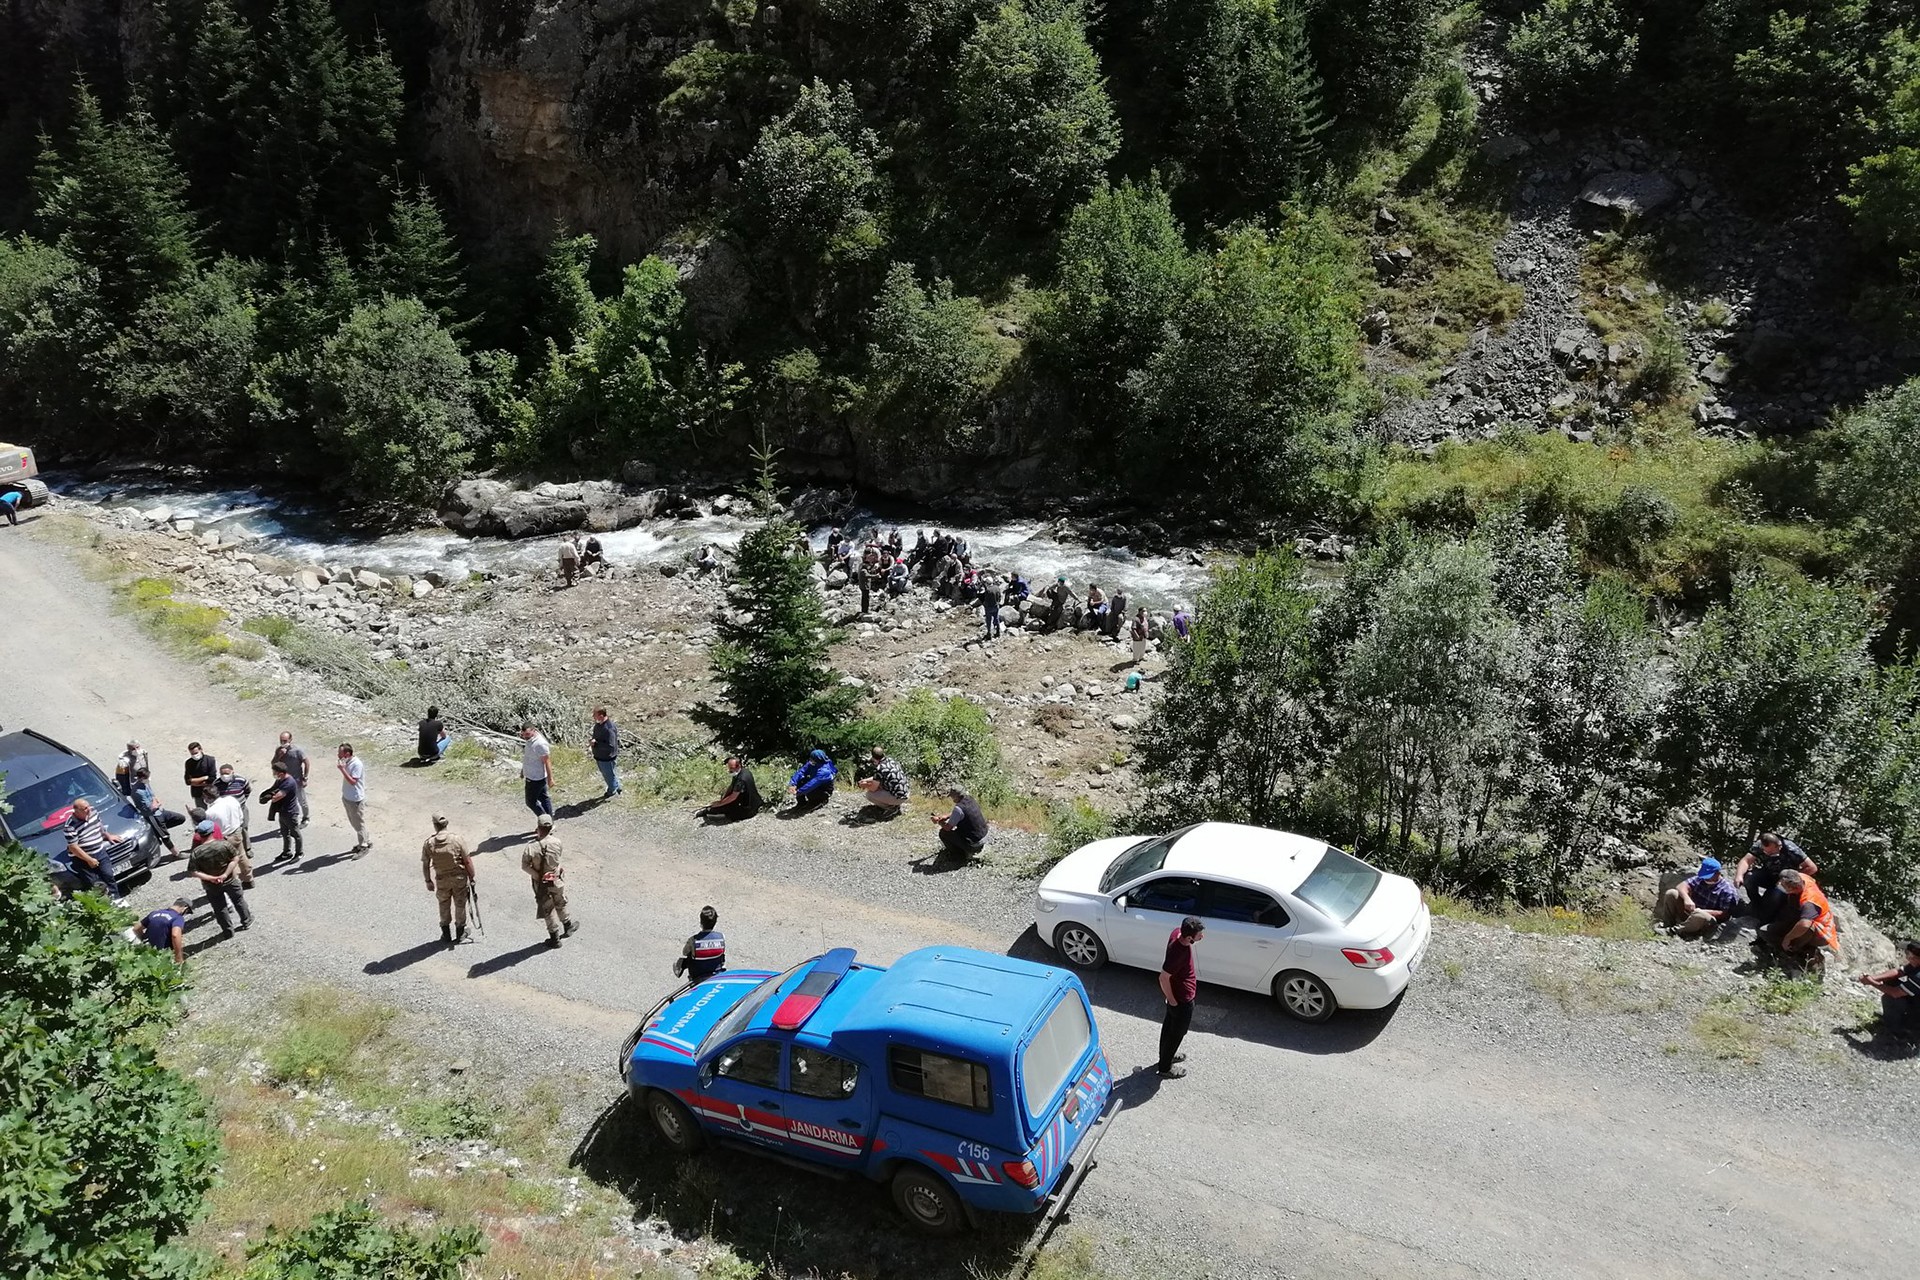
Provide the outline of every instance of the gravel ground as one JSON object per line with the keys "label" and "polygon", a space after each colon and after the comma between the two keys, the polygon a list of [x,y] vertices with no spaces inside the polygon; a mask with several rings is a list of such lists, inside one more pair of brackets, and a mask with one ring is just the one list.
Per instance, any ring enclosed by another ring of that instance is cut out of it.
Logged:
{"label": "gravel ground", "polygon": [[[1109,1274],[1138,1276],[1780,1274],[1782,1256],[1824,1260],[1831,1270],[1890,1276],[1906,1269],[1920,1241],[1898,1188],[1920,1171],[1913,1143],[1920,1064],[1859,1053],[1828,1028],[1856,1022],[1866,1004],[1837,993],[1769,1028],[1756,1064],[1714,1059],[1695,1029],[1700,1015],[1750,1000],[1760,981],[1677,944],[1542,938],[1441,921],[1427,969],[1397,1010],[1303,1027],[1254,996],[1206,988],[1191,1040],[1192,1076],[1163,1086],[1148,1073],[1158,1014],[1152,975],[1110,967],[1089,980],[1125,1104],[1073,1216]],[[512,853],[528,827],[516,793],[381,764],[373,772],[374,853],[355,862],[330,786],[318,787],[306,862],[297,873],[266,873],[254,898],[260,926],[198,959],[193,1009],[211,1016],[263,1016],[293,986],[331,982],[395,1003],[510,1099],[514,1082],[539,1076],[562,1084],[588,1172],[620,1183],[643,1213],[692,1176],[711,1180],[710,1211],[672,1225],[712,1232],[759,1257],[779,1204],[780,1260],[788,1268],[941,1277],[1003,1266],[1018,1244],[1003,1230],[934,1250],[901,1234],[877,1189],[829,1183],[744,1157],[718,1155],[682,1170],[604,1109],[619,1096],[611,1059],[635,1015],[669,986],[668,965],[701,902],[718,904],[739,964],[779,965],[843,942],[880,961],[935,940],[1032,953],[1026,886],[999,867],[928,874],[926,836],[908,825],[843,826],[843,811],[704,831],[682,813],[579,805],[561,824],[581,933],[557,954],[546,952]],[[35,725],[106,761],[130,733],[149,743],[163,779],[189,737],[258,770],[281,726],[313,745],[348,735],[400,744],[409,730],[366,723],[343,700],[302,697],[298,688],[245,700],[152,646],[30,517],[0,558],[0,593],[11,603],[4,669],[33,677],[0,682],[0,723]],[[480,849],[488,937],[451,953],[440,950],[414,851],[435,808]],[[179,891],[165,870],[133,895],[142,907]],[[1684,1222],[1705,1223],[1682,1249],[1671,1242]]]}

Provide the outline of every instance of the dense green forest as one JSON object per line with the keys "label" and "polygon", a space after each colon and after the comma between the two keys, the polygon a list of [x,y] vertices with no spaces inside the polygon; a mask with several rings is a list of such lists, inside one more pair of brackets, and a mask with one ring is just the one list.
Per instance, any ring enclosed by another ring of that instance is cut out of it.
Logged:
{"label": "dense green forest", "polygon": [[[431,500],[448,477],[479,466],[617,471],[621,461],[698,462],[745,456],[740,441],[805,439],[824,425],[853,431],[868,476],[935,460],[978,458],[1016,437],[1082,487],[1238,514],[1364,516],[1362,422],[1383,393],[1362,371],[1366,206],[1382,184],[1466,211],[1496,181],[1474,151],[1480,102],[1459,65],[1470,37],[1499,65],[1502,128],[1579,127],[1599,119],[1674,136],[1786,202],[1844,207],[1859,235],[1863,306],[1897,326],[1920,278],[1920,55],[1912,4],[1557,0],[1523,11],[1443,11],[1434,0],[1113,0],[808,0],[778,9],[715,3],[662,75],[636,78],[628,110],[662,140],[697,131],[719,181],[680,193],[685,236],[727,243],[743,262],[748,295],[725,325],[701,324],[668,260],[612,261],[581,228],[556,226],[545,245],[507,244],[444,199],[421,116],[441,29],[421,10],[343,0],[155,0],[146,57],[94,60],[72,77],[30,30],[16,31],[6,137],[38,139],[13,165],[15,232],[0,243],[0,415],[42,449],[158,453],[347,478],[368,508],[405,512]],[[1501,316],[1495,294],[1456,301],[1447,322],[1463,330]]]}

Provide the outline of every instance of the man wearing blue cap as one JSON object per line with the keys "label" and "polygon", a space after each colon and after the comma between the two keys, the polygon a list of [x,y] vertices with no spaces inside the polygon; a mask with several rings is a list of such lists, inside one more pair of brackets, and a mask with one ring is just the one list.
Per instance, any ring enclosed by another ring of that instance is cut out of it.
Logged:
{"label": "man wearing blue cap", "polygon": [[1711,933],[1732,916],[1740,904],[1738,889],[1723,873],[1721,862],[1714,858],[1704,858],[1695,876],[1676,885],[1662,893],[1655,915],[1656,927],[1680,937],[1699,937]]}

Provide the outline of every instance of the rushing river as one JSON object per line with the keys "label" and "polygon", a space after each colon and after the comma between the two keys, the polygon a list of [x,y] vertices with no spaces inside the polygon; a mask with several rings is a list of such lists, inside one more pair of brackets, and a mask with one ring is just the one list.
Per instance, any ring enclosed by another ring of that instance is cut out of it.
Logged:
{"label": "rushing river", "polygon": [[[416,575],[435,568],[447,573],[532,571],[553,565],[552,538],[511,539],[464,535],[438,527],[367,537],[339,527],[330,510],[256,488],[186,487],[139,475],[94,480],[52,472],[42,477],[56,493],[111,509],[146,511],[161,508],[230,539],[257,543],[260,549],[300,561]],[[969,539],[975,564],[1020,571],[1040,590],[1057,574],[1066,574],[1078,593],[1093,581],[1108,591],[1123,590],[1139,603],[1158,609],[1192,599],[1206,583],[1207,571],[1180,559],[1136,556],[1125,547],[1096,548],[1058,538],[1044,523],[1018,522],[981,526],[952,523],[919,511],[862,508],[839,526],[854,537],[898,527],[910,548],[920,529],[949,531]],[[730,516],[712,516],[696,519],[661,519],[598,535],[609,559],[616,564],[655,564],[687,557],[703,543],[732,548],[750,525]],[[812,530],[813,545],[823,548],[831,529],[824,524]]]}

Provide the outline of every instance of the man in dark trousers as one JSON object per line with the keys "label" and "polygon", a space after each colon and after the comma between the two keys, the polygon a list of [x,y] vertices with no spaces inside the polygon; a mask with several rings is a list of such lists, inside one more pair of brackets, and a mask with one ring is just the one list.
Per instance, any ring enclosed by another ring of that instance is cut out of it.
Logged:
{"label": "man in dark trousers", "polygon": [[279,736],[279,743],[270,762],[274,765],[285,765],[287,772],[297,786],[298,823],[302,827],[308,824],[309,814],[307,791],[309,782],[310,764],[306,753],[295,744],[293,734],[289,731],[283,731]]}
{"label": "man in dark trousers", "polygon": [[610,717],[606,707],[596,707],[592,715],[591,754],[606,786],[603,798],[610,798],[622,794],[623,788],[618,774],[617,763],[621,744],[618,726]]}
{"label": "man in dark trousers", "polygon": [[979,854],[984,848],[988,834],[988,823],[976,800],[959,788],[952,788],[948,791],[954,807],[945,815],[934,815],[932,820],[939,826],[938,834],[944,851],[962,857],[971,857]]}
{"label": "man in dark trousers", "polygon": [[1187,1073],[1181,1065],[1186,1057],[1179,1048],[1191,1024],[1197,993],[1197,973],[1192,949],[1204,936],[1204,923],[1196,917],[1188,916],[1170,933],[1165,957],[1159,976],[1159,983],[1166,1005],[1160,1039],[1160,1050],[1157,1074],[1164,1079],[1180,1079]]}
{"label": "man in dark trousers", "polygon": [[717,926],[718,915],[715,908],[710,905],[703,907],[699,916],[700,930],[688,938],[683,946],[682,956],[675,961],[673,972],[685,976],[690,984],[702,981],[724,970],[726,966],[726,946],[724,936]]}
{"label": "man in dark trousers", "polygon": [[267,807],[268,818],[275,823],[282,840],[282,848],[277,862],[298,862],[304,853],[304,838],[300,828],[300,803],[301,787],[284,760],[276,760],[272,766],[274,777],[272,784],[262,792],[258,801]]}
{"label": "man in dark trousers", "polygon": [[206,807],[215,797],[214,787],[218,772],[218,765],[214,757],[204,752],[199,742],[190,742],[188,749],[189,753],[183,768],[183,780],[197,806]]}
{"label": "man in dark trousers", "polygon": [[742,820],[756,816],[764,805],[754,774],[740,757],[730,757],[725,764],[731,775],[729,787],[721,797],[694,814],[711,822],[728,822]]}
{"label": "man in dark trousers", "polygon": [[192,907],[187,898],[178,898],[168,907],[158,908],[146,914],[137,926],[139,935],[148,945],[163,951],[170,951],[176,965],[184,965],[184,933],[187,915]]}

